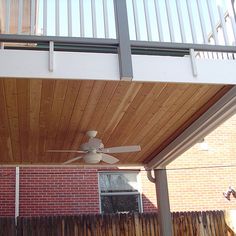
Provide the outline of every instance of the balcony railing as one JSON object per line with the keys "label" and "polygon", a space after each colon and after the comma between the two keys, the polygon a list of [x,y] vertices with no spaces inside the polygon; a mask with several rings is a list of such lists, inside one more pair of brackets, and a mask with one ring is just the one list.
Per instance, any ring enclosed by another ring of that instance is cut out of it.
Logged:
{"label": "balcony railing", "polygon": [[[205,44],[224,45],[234,45],[236,40],[236,26],[234,16],[234,12],[233,1],[227,0],[134,0],[126,0],[130,39],[140,41]],[[17,0],[13,1],[9,0],[1,0],[0,3],[0,32],[7,34],[22,34],[52,36],[80,37],[99,38],[108,38],[117,39],[117,34],[114,3],[113,0]]]}
{"label": "balcony railing", "polygon": [[[10,42],[23,43],[32,49],[61,50],[71,50],[93,52],[110,52],[119,54],[120,72],[122,78],[132,78],[132,61],[131,54],[147,54],[177,56],[190,55],[194,67],[194,61],[197,55],[202,58],[225,59],[235,59],[236,47],[236,27],[235,0],[114,0],[0,0],[0,38],[1,48],[7,47],[11,47]],[[16,47],[15,43],[12,47]]]}

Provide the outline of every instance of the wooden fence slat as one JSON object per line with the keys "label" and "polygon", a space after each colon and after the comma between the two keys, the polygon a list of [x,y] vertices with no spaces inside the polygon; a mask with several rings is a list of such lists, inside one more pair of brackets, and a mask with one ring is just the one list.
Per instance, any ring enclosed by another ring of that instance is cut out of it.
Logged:
{"label": "wooden fence slat", "polygon": [[[93,215],[66,216],[28,217],[18,217],[17,222],[17,228],[15,225],[15,221],[14,217],[0,217],[0,236],[5,236],[9,235],[14,236],[37,236],[41,235],[50,236],[128,236],[159,236],[158,213],[130,213],[128,214]],[[225,219],[224,211],[208,211],[206,212],[176,212],[172,213],[173,230],[174,236],[224,236],[233,235],[232,230],[227,225]]]}

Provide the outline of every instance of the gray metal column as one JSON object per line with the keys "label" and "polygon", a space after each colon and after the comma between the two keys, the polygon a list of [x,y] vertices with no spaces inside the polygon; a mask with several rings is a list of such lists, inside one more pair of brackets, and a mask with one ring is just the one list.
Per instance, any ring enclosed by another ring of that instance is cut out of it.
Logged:
{"label": "gray metal column", "polygon": [[171,236],[173,235],[172,226],[172,222],[170,208],[168,191],[168,187],[166,171],[165,169],[156,169],[154,170],[155,178],[156,192],[158,208],[158,213],[160,229],[160,235],[163,236]]}
{"label": "gray metal column", "polygon": [[116,23],[116,27],[117,35],[119,43],[118,51],[119,57],[120,74],[121,80],[132,80],[133,76],[132,62],[131,53],[130,38],[129,33],[128,18],[127,11],[126,0],[114,0],[115,9]]}

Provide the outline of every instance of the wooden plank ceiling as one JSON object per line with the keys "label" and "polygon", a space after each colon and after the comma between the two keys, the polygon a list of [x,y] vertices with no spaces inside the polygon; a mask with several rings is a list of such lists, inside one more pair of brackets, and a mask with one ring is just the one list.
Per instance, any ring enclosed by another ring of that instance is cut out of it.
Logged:
{"label": "wooden plank ceiling", "polygon": [[105,147],[137,144],[141,145],[142,151],[138,153],[122,154],[113,154],[120,159],[121,164],[128,163],[137,164],[144,163],[155,155],[179,134],[211,105],[232,87],[228,86],[215,85],[204,85],[160,83],[148,83],[105,81],[53,80],[0,79],[0,86],[0,164],[59,164],[77,155],[75,154],[58,154],[44,152],[49,149],[79,149],[80,144],[86,141],[85,131],[90,130],[98,130],[98,137],[102,139]]}

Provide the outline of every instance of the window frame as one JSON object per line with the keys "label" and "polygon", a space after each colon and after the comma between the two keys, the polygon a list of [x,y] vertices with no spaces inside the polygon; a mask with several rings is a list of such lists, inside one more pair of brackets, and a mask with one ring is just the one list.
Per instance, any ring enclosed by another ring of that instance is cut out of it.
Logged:
{"label": "window frame", "polygon": [[[116,170],[112,171],[99,171],[98,174],[98,185],[99,203],[99,210],[102,215],[102,207],[101,196],[117,196],[137,195],[138,197],[138,205],[139,213],[142,213],[143,211],[142,197],[141,186],[141,179],[140,170],[131,170],[123,171]],[[103,193],[101,192],[100,181],[100,175],[103,174],[118,174],[116,173],[121,173],[136,174],[137,178],[137,183],[138,187],[137,191],[133,192],[119,192]]]}

